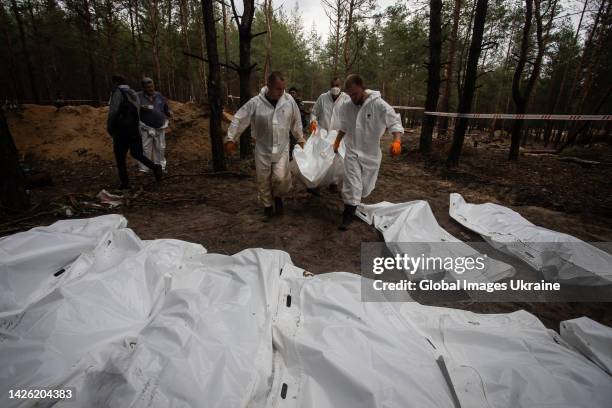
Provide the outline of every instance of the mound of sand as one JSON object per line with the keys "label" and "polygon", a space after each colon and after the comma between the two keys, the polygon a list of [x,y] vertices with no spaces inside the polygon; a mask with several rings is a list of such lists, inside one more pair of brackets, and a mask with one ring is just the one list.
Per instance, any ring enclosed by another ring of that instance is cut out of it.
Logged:
{"label": "mound of sand", "polygon": [[[113,160],[112,141],[106,130],[106,120],[108,107],[74,106],[66,106],[58,109],[52,106],[35,105],[25,104],[21,112],[12,112],[7,115],[10,129],[21,156],[34,159],[63,159],[76,160],[95,157],[105,160]],[[174,113],[174,118],[167,133],[167,159],[179,158],[188,159],[210,159],[209,121],[205,109],[193,103],[183,103],[170,101],[170,106]]]}

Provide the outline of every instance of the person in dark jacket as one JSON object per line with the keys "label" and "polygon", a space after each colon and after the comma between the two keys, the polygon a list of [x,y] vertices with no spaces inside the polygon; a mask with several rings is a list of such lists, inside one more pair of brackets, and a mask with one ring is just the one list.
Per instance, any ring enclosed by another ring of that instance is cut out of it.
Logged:
{"label": "person in dark jacket", "polygon": [[112,137],[115,157],[118,169],[121,189],[129,189],[129,181],[126,160],[127,153],[130,152],[133,158],[142,163],[153,171],[156,180],[160,181],[162,177],[162,169],[161,165],[157,165],[149,159],[143,153],[142,141],[139,130],[140,114],[140,105],[137,94],[128,86],[124,77],[120,75],[113,75],[112,80],[114,86],[109,103],[109,110],[107,120],[107,131]]}
{"label": "person in dark jacket", "polygon": [[307,126],[307,114],[303,100],[299,97],[299,93],[297,88],[293,87],[292,86],[289,90],[290,95],[293,97],[297,104],[300,111],[301,121],[303,129]]}

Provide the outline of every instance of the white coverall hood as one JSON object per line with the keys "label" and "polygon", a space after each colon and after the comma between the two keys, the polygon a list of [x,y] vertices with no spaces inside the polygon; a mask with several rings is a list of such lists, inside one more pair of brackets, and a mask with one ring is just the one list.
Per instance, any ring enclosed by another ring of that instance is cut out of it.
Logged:
{"label": "white coverall hood", "polygon": [[289,139],[292,135],[297,142],[304,142],[300,111],[294,99],[288,93],[283,93],[277,102],[275,107],[266,99],[267,87],[263,87],[259,95],[252,98],[236,112],[229,127],[225,141],[235,142],[247,127],[251,126],[251,134],[255,141],[255,160],[259,198],[265,207],[272,206],[273,197],[283,197],[291,188],[291,175],[289,169]]}
{"label": "white coverall hood", "polygon": [[343,140],[347,149],[344,160],[345,174],[343,182],[342,194],[345,204],[352,205],[359,205],[362,198],[367,197],[374,189],[382,157],[380,146],[380,141],[385,132],[404,132],[401,118],[388,103],[384,101],[379,91],[366,90],[367,97],[362,105],[355,105],[352,101],[342,104],[339,114],[340,120],[339,129],[345,133]]}
{"label": "white coverall hood", "polygon": [[320,95],[314,105],[311,114],[311,121],[317,121],[318,127],[324,129],[328,132],[332,130],[338,130],[339,124],[339,109],[342,104],[346,102],[350,102],[350,98],[346,93],[342,92],[339,94],[335,101],[334,100],[331,90]]}

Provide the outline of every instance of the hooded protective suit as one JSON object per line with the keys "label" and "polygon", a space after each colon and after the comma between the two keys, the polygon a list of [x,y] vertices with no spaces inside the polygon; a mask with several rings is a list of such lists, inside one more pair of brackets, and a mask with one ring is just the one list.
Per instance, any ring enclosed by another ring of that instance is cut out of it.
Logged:
{"label": "hooded protective suit", "polygon": [[273,197],[281,197],[287,194],[292,186],[289,162],[290,131],[298,143],[304,142],[300,111],[294,99],[286,93],[281,96],[274,107],[266,98],[268,87],[263,87],[259,95],[252,98],[236,112],[229,127],[225,142],[235,142],[250,124],[252,136],[255,140],[255,159],[259,199],[266,208],[273,205]]}
{"label": "hooded protective suit", "polygon": [[346,149],[344,160],[344,168],[345,172],[343,180],[342,195],[344,203],[348,205],[359,205],[362,198],[366,197],[371,193],[375,186],[382,157],[380,146],[380,140],[386,129],[390,132],[403,132],[404,130],[400,117],[389,104],[382,99],[379,91],[366,90],[367,97],[361,106],[355,104],[350,101],[341,105],[339,114],[340,120],[339,130],[343,131],[345,135],[343,139]]}
{"label": "hooded protective suit", "polygon": [[314,105],[311,114],[311,121],[317,121],[318,126],[328,131],[334,130],[338,130],[339,122],[338,114],[340,106],[345,102],[350,102],[350,98],[346,93],[341,92],[334,102],[331,91],[327,91],[319,96]]}

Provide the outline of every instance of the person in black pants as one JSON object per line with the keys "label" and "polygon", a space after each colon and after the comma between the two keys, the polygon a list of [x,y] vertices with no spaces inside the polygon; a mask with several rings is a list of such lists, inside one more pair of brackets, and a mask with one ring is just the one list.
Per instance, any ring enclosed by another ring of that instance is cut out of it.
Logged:
{"label": "person in black pants", "polygon": [[132,157],[142,163],[153,171],[156,181],[160,181],[162,177],[162,166],[154,163],[144,155],[143,150],[141,137],[139,131],[139,101],[135,92],[127,85],[124,77],[120,75],[114,75],[112,79],[114,87],[109,103],[109,111],[107,121],[107,130],[113,139],[114,152],[120,180],[120,189],[129,189],[129,181],[126,160],[127,153],[130,152]]}

